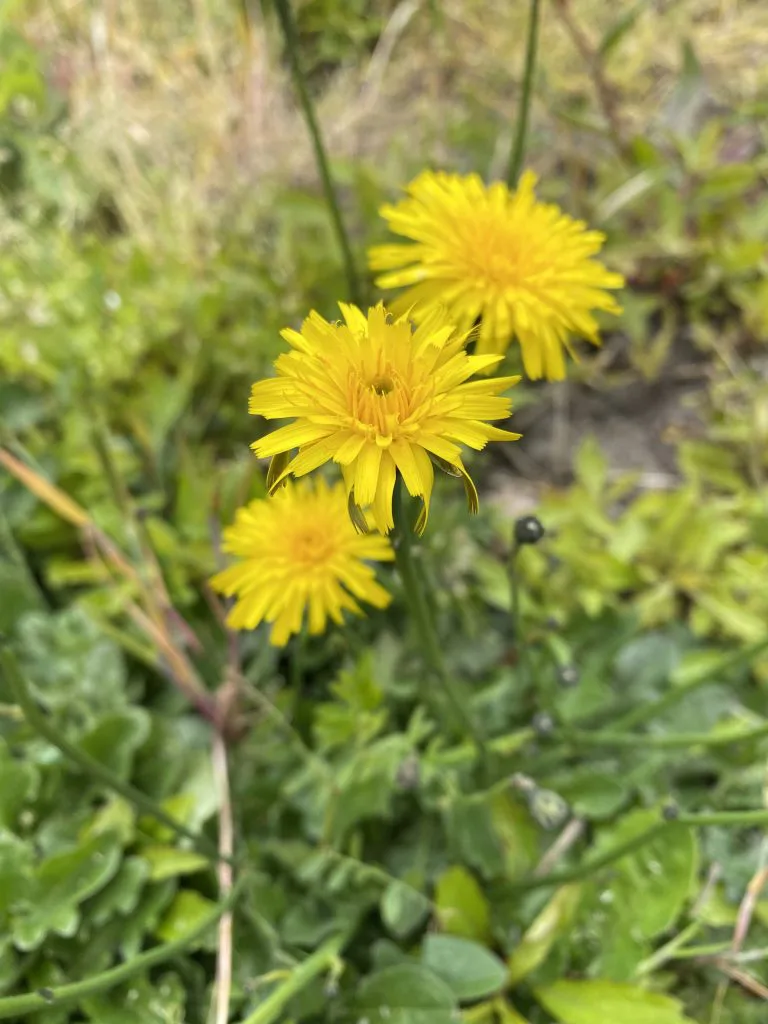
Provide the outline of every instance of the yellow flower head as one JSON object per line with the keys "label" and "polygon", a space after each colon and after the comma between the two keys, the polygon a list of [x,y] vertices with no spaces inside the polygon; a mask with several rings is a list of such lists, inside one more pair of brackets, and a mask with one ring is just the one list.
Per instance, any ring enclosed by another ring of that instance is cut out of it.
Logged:
{"label": "yellow flower head", "polygon": [[387,539],[377,534],[358,534],[349,519],[345,490],[341,482],[330,488],[321,478],[313,488],[309,481],[288,485],[273,498],[256,500],[237,511],[235,522],[223,531],[223,550],[240,560],[212,578],[211,583],[218,592],[238,598],[226,620],[232,629],[254,629],[262,620],[272,623],[271,643],[284,647],[290,635],[300,630],[307,608],[310,633],[321,633],[325,628],[328,617],[341,624],[343,609],[362,615],[357,598],[381,609],[389,603],[390,596],[376,580],[373,569],[362,560],[392,561],[393,552]]}
{"label": "yellow flower head", "polygon": [[[369,509],[377,529],[386,534],[393,526],[392,495],[398,470],[408,491],[424,501],[418,529],[425,527],[433,481],[433,458],[442,469],[464,479],[471,510],[477,511],[477,493],[462,463],[460,444],[481,450],[488,440],[514,440],[520,436],[490,425],[484,421],[505,419],[510,413],[510,401],[499,394],[520,379],[513,377],[468,381],[473,374],[498,364],[501,355],[468,356],[464,348],[467,335],[457,332],[441,310],[433,310],[415,330],[406,316],[393,321],[381,304],[368,310],[367,318],[356,306],[340,304],[344,323],[331,323],[312,311],[299,332],[289,329],[281,332],[292,350],[276,359],[277,377],[253,384],[249,411],[269,419],[295,417],[295,423],[279,428],[252,446],[259,457],[274,457],[270,477],[272,490],[291,473],[299,477],[332,460],[342,467],[351,511],[361,523],[360,509]],[[284,454],[296,448],[298,452],[290,461]]]}
{"label": "yellow flower head", "polygon": [[467,330],[481,317],[478,353],[505,352],[513,336],[520,342],[526,374],[532,378],[562,379],[565,375],[563,347],[571,351],[569,337],[579,335],[599,345],[597,324],[590,310],[600,309],[616,314],[622,311],[613,297],[604,290],[623,287],[623,278],[595,260],[605,236],[566,215],[555,205],[538,202],[534,194],[536,175],[526,171],[513,194],[502,182],[486,186],[478,176],[424,172],[408,186],[408,197],[395,205],[384,206],[381,211],[393,232],[413,240],[413,244],[388,244],[370,250],[370,267],[385,272],[376,281],[381,288],[407,288],[391,307],[397,313],[412,309],[416,319],[437,302],[445,306],[460,330]]}

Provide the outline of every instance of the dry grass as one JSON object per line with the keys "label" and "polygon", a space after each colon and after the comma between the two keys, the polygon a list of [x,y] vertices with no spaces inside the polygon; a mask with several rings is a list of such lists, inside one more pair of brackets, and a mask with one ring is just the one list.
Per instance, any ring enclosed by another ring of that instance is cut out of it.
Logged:
{"label": "dry grass", "polygon": [[[277,61],[278,45],[255,13],[246,31],[237,2],[112,0],[96,3],[49,0],[24,9],[23,30],[51,54],[52,76],[68,96],[72,115],[67,131],[95,185],[115,195],[130,229],[149,240],[160,238],[186,246],[210,242],[219,222],[243,205],[267,197],[273,181],[314,179],[311,152],[284,74]],[[514,106],[515,80],[521,65],[527,3],[504,0],[401,0],[372,58],[361,66],[340,68],[327,84],[318,104],[331,150],[338,157],[363,157],[393,186],[421,162],[462,161],[449,141],[456,124],[479,111],[503,127]],[[768,8],[762,0],[651,0],[612,56],[605,73],[617,90],[623,122],[630,131],[644,131],[674,83],[683,41],[690,38],[718,96],[743,100],[765,93],[768,83]],[[549,0],[544,10],[543,41],[534,124],[551,142],[569,134],[549,118],[550,99],[568,94],[592,96],[592,82]],[[569,0],[569,9],[593,44],[616,18],[616,5],[600,0]],[[502,166],[509,137],[501,130],[492,169]]]}

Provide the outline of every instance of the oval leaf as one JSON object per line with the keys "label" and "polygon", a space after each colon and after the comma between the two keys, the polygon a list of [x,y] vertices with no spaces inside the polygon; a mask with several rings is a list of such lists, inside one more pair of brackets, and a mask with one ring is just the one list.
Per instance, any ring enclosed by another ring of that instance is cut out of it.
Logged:
{"label": "oval leaf", "polygon": [[435,901],[442,929],[447,933],[482,942],[488,938],[490,925],[490,915],[488,903],[478,883],[472,874],[462,866],[458,865],[449,868],[441,875],[436,884]]}
{"label": "oval leaf", "polygon": [[455,1024],[454,1014],[457,1009],[455,996],[446,983],[425,967],[414,964],[404,964],[386,968],[370,976],[361,983],[354,1003],[355,1019],[365,1018],[372,1024]]}
{"label": "oval leaf", "polygon": [[402,938],[412,932],[423,922],[430,910],[430,903],[428,899],[411,886],[399,881],[395,881],[388,886],[381,899],[380,909],[382,918],[389,931],[398,938]]}
{"label": "oval leaf", "polygon": [[495,954],[474,941],[450,935],[431,934],[426,937],[422,951],[422,962],[444,980],[460,1000],[474,1000],[488,996],[500,990],[507,980],[507,967]]}
{"label": "oval leaf", "polygon": [[602,981],[562,981],[535,990],[536,999],[562,1024],[610,1024],[696,1024],[681,1013],[681,1004],[679,1000],[657,993],[648,992],[634,985]]}

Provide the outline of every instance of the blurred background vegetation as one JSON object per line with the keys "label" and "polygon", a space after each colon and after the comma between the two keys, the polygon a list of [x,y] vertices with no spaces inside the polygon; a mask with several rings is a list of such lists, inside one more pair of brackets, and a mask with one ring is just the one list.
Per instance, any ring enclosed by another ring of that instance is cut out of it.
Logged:
{"label": "blurred background vegetation", "polygon": [[[670,1024],[764,1020],[768,902],[760,899],[768,850],[760,827],[677,828],[575,887],[524,886],[568,818],[579,824],[565,857],[592,856],[643,831],[668,797],[692,813],[764,807],[768,587],[768,10],[762,0],[550,0],[544,4],[527,163],[541,175],[540,193],[608,234],[604,261],[625,275],[624,314],[560,384],[521,384],[514,396],[520,444],[475,458],[485,511],[470,524],[459,501],[439,491],[424,568],[436,580],[450,658],[505,770],[533,777],[534,787],[472,787],[465,747],[437,734],[417,696],[419,667],[399,611],[280,655],[258,633],[239,638],[239,726],[230,753],[235,826],[252,868],[236,929],[232,1020],[359,1020],[443,1024],[461,1003],[467,1021]],[[5,2],[0,7],[0,440],[6,469],[20,466],[61,489],[88,514],[79,529],[10,473],[0,474],[0,624],[37,700],[68,739],[166,806],[190,829],[215,832],[223,794],[210,765],[208,726],[169,684],[169,653],[135,616],[137,594],[153,594],[166,610],[170,639],[188,653],[209,691],[227,674],[231,652],[205,581],[218,566],[217,533],[246,499],[263,494],[263,469],[248,450],[258,425],[247,414],[247,391],[281,349],[279,330],[314,309],[333,317],[345,279],[270,2]],[[496,0],[296,0],[300,48],[361,268],[367,246],[386,237],[376,211],[426,165],[503,176],[514,127],[528,4]],[[216,881],[204,856],[72,770],[61,753],[24,724],[12,692],[0,692],[0,990],[6,994],[71,982],[189,931],[215,907]],[[209,932],[161,970],[142,972],[123,990],[36,1012],[37,1024],[207,1021],[218,936]],[[354,938],[341,979],[318,975],[278,1017],[268,1003],[288,971],[339,930]],[[511,631],[508,563],[513,518],[536,511],[548,536],[517,559],[526,647]],[[403,969],[418,995],[385,1015],[377,1000],[378,971]],[[139,567],[133,579],[93,553],[106,535]],[[610,731],[650,721],[649,706],[660,715],[636,743],[610,743]],[[556,748],[549,742],[561,727],[583,730]],[[419,967],[447,983],[426,994]],[[586,742],[595,723],[607,732],[603,747]],[[747,728],[758,735],[732,746],[722,740]],[[675,956],[696,944],[717,952]]]}

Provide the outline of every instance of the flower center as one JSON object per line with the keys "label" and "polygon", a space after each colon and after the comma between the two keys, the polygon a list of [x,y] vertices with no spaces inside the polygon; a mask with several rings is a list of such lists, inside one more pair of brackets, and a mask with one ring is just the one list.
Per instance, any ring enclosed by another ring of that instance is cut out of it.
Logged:
{"label": "flower center", "polygon": [[306,528],[299,531],[294,535],[291,548],[291,554],[294,561],[306,567],[316,566],[327,562],[333,553],[334,547],[333,540],[326,534],[321,533],[317,528]]}

